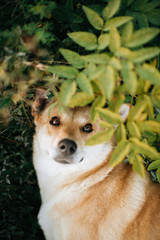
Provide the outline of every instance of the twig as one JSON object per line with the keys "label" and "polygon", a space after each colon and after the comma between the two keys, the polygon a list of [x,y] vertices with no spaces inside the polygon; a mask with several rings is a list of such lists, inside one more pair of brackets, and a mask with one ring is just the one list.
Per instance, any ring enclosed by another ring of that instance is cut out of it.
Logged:
{"label": "twig", "polygon": [[27,113],[25,107],[23,103],[23,101],[21,101],[22,107],[23,109],[25,114],[31,128],[32,127],[33,129],[33,126]]}

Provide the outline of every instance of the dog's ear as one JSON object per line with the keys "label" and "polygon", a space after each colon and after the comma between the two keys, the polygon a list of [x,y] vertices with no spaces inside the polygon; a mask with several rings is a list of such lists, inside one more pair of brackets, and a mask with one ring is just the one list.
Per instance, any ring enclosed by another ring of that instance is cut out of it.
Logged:
{"label": "dog's ear", "polygon": [[130,110],[130,106],[127,104],[122,104],[120,108],[119,113],[121,117],[123,120],[124,122],[127,118]]}
{"label": "dog's ear", "polygon": [[50,94],[48,90],[40,89],[42,88],[37,88],[36,91],[35,95],[35,99],[31,107],[31,112],[32,116],[34,116],[41,113],[45,108],[48,103],[49,103],[48,99],[48,95]]}

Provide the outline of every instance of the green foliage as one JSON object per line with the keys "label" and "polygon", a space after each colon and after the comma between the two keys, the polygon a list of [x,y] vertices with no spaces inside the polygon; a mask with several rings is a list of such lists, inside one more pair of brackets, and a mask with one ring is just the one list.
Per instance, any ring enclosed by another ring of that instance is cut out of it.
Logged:
{"label": "green foliage", "polygon": [[[156,0],[109,0],[90,0],[86,1],[84,7],[84,1],[69,0],[53,1],[42,0],[37,2],[29,0],[19,0],[7,1],[1,0],[1,18],[0,43],[1,47],[0,60],[0,113],[6,125],[1,125],[1,132],[0,157],[2,165],[1,178],[2,191],[1,204],[3,214],[1,224],[0,239],[42,239],[43,237],[39,231],[36,220],[37,205],[40,201],[36,185],[36,179],[31,162],[31,146],[33,130],[28,108],[33,100],[33,89],[40,86],[50,89],[59,101],[61,111],[65,105],[72,107],[91,105],[91,119],[94,123],[100,116],[101,120],[100,125],[103,129],[97,136],[92,136],[86,144],[97,144],[112,138],[115,129],[117,147],[112,156],[110,164],[114,166],[126,159],[132,164],[134,170],[143,177],[145,176],[144,165],[150,171],[154,181],[160,181],[160,143],[160,90],[159,55],[160,51],[158,39],[160,22],[160,3]],[[124,103],[130,104],[131,108],[127,121],[123,121],[119,114],[120,106]],[[107,103],[109,109],[103,109]]]}

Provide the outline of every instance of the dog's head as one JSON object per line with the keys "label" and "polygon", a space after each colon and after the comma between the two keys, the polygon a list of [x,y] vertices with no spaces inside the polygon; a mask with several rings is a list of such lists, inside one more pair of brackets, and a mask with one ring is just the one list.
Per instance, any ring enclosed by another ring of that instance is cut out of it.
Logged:
{"label": "dog's head", "polygon": [[[92,124],[90,118],[90,107],[88,106],[85,107],[67,108],[63,112],[59,113],[57,105],[50,109],[50,113],[48,113],[49,108],[52,103],[49,103],[47,96],[49,92],[42,89],[37,89],[36,98],[32,105],[32,113],[36,127],[36,137],[39,145],[42,151],[51,159],[57,162],[65,164],[76,163],[80,163],[84,161],[88,161],[87,159],[95,158],[96,159],[104,159],[109,152],[111,151],[113,143],[112,141],[108,143],[99,144],[94,146],[85,146],[85,141],[95,133],[102,131],[102,130],[98,123],[99,122]],[[126,116],[126,110],[122,107],[120,111],[123,118]]]}

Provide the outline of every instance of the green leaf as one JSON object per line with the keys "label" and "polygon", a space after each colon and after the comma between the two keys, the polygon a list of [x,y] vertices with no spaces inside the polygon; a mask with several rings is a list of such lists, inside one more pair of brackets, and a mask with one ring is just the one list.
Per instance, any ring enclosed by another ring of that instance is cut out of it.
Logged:
{"label": "green leaf", "polygon": [[45,67],[45,68],[48,72],[53,73],[61,77],[72,79],[76,77],[78,73],[78,70],[76,68],[69,66],[48,66],[50,67]]}
{"label": "green leaf", "polygon": [[88,139],[85,143],[85,145],[92,145],[101,144],[101,143],[110,141],[114,134],[114,128],[111,128],[111,129],[104,131],[96,133]]}
{"label": "green leaf", "polygon": [[100,121],[99,124],[102,128],[106,128],[109,129],[113,127],[114,125],[109,123],[105,121]]}
{"label": "green leaf", "polygon": [[149,165],[147,170],[150,171],[154,169],[160,168],[160,160],[155,160],[157,161],[154,161]]}
{"label": "green leaf", "polygon": [[98,96],[94,101],[91,107],[91,121],[94,123],[98,118],[98,114],[96,110],[96,107],[103,107],[104,106],[106,101],[104,96]]}
{"label": "green leaf", "polygon": [[136,18],[141,29],[142,28],[148,28],[149,26],[148,20],[145,14],[140,13],[136,13]]}
{"label": "green leaf", "polygon": [[70,107],[74,107],[78,106],[82,107],[85,106],[93,101],[94,97],[94,96],[89,95],[85,92],[79,92],[77,93],[73,96],[72,97],[70,100],[69,104],[67,105]]}
{"label": "green leaf", "polygon": [[155,57],[160,53],[160,48],[158,47],[147,47],[149,48],[145,48],[135,51],[133,51],[131,57],[130,56],[130,61],[132,61],[134,63],[140,63]]}
{"label": "green leaf", "polygon": [[144,6],[141,6],[142,13],[143,12],[145,13],[153,11],[154,13],[155,8],[159,6],[160,4],[160,2],[156,0],[154,1],[155,0],[151,0],[153,1],[145,4],[142,5]]}
{"label": "green leaf", "polygon": [[137,83],[138,85],[136,73],[130,68],[131,63],[129,62],[123,62],[122,65],[122,78],[124,82],[129,93],[133,96],[135,95],[137,88]]}
{"label": "green leaf", "polygon": [[135,152],[136,150],[136,152],[146,156],[147,157],[151,158],[149,159],[157,160],[159,158],[159,154],[156,149],[143,142],[140,141],[136,138],[130,138],[130,142],[132,143],[132,150],[133,148]]}
{"label": "green leaf", "polygon": [[145,178],[145,168],[143,162],[143,158],[138,154],[134,152],[132,152],[129,157],[129,161],[132,165],[133,166],[133,170],[142,177]]}
{"label": "green leaf", "polygon": [[68,10],[73,11],[73,0],[67,0],[65,5]]}
{"label": "green leaf", "polygon": [[101,74],[105,71],[106,67],[106,65],[99,65],[99,66],[94,69],[94,70],[90,72],[89,77],[91,79],[98,79]]}
{"label": "green leaf", "polygon": [[145,29],[141,29],[133,33],[131,40],[125,43],[125,46],[130,48],[134,48],[142,45],[143,44],[144,44],[152,40],[155,36],[159,34],[160,30],[155,28],[143,28]]}
{"label": "green leaf", "polygon": [[76,80],[78,85],[82,91],[83,91],[90,95],[93,95],[93,91],[92,86],[89,80],[86,75],[82,72],[80,72],[77,76]]}
{"label": "green leaf", "polygon": [[100,116],[101,117],[108,122],[112,124],[119,124],[123,122],[123,121],[120,115],[116,113],[109,110],[110,109],[99,108],[100,107],[96,108],[96,109]]}
{"label": "green leaf", "polygon": [[121,141],[125,141],[126,140],[127,132],[126,134],[126,129],[123,123],[119,125],[116,131],[116,141],[117,143]]}
{"label": "green leaf", "polygon": [[147,106],[146,102],[143,100],[144,101],[139,101],[131,110],[129,115],[129,119],[132,120],[136,120],[134,121],[139,120],[140,116],[146,108]]}
{"label": "green leaf", "polygon": [[130,151],[130,144],[129,142],[125,140],[126,141],[120,141],[117,146],[115,150],[113,152],[111,158],[109,162],[109,166],[112,167],[116,166],[117,165],[124,160],[129,153]]}
{"label": "green leaf", "polygon": [[102,53],[100,54],[91,54],[83,56],[82,55],[82,59],[86,62],[88,62],[98,64],[104,64],[108,63],[108,62],[110,58],[106,53]]}
{"label": "green leaf", "polygon": [[97,48],[97,39],[96,35],[92,34],[94,33],[84,32],[72,32],[74,33],[69,33],[68,36],[75,42],[79,45],[83,47],[87,50],[93,50]]}
{"label": "green leaf", "polygon": [[160,122],[159,122],[148,120],[149,121],[138,122],[138,125],[139,127],[142,132],[146,131],[153,132],[160,134]]}
{"label": "green leaf", "polygon": [[118,49],[119,51],[119,49],[121,45],[121,40],[120,35],[118,31],[115,27],[112,27],[110,30],[110,40],[109,47],[111,52],[116,52]]}
{"label": "green leaf", "polygon": [[115,52],[115,56],[117,56],[119,58],[130,59],[132,56],[132,51],[127,48],[121,47],[122,48],[118,49],[119,50]]}
{"label": "green leaf", "polygon": [[109,34],[101,34],[98,39],[98,49],[101,50],[105,49],[109,44],[110,39]]}
{"label": "green leaf", "polygon": [[109,65],[113,67],[115,70],[120,71],[121,69],[121,63],[119,59],[115,57],[112,57],[109,62]]}
{"label": "green leaf", "polygon": [[127,42],[132,38],[133,30],[133,25],[132,21],[130,21],[126,23],[124,27],[122,32],[122,36],[121,41],[122,39],[122,45],[126,42]]}
{"label": "green leaf", "polygon": [[159,26],[160,24],[160,16],[159,18],[160,14],[160,9],[155,9],[154,11],[150,12],[149,11],[146,15],[148,20],[153,24]]}
{"label": "green leaf", "polygon": [[160,107],[160,86],[154,86],[153,90],[152,91],[152,97],[151,95],[153,103],[158,107]]}
{"label": "green leaf", "polygon": [[104,19],[107,20],[113,16],[118,11],[120,6],[121,0],[110,0],[108,4],[104,9],[102,13]]}
{"label": "green leaf", "polygon": [[139,139],[140,139],[141,135],[139,128],[137,125],[134,121],[128,121],[127,124],[127,128],[131,137],[135,137]]}
{"label": "green leaf", "polygon": [[145,80],[149,80],[152,84],[156,84],[156,85],[160,86],[160,74],[158,70],[154,67],[148,64],[144,64],[143,66],[137,66],[136,69],[137,72],[140,76],[142,78]]}
{"label": "green leaf", "polygon": [[105,23],[104,27],[104,31],[106,31],[110,30],[110,28],[114,27],[112,26],[116,27],[119,27],[132,19],[132,17],[124,16],[119,16],[121,17],[116,17],[109,20]]}
{"label": "green leaf", "polygon": [[85,62],[84,61],[79,54],[75,52],[70,50],[60,48],[62,49],[59,50],[60,52],[67,61],[74,67],[80,69],[84,67],[85,66]]}
{"label": "green leaf", "polygon": [[107,66],[106,69],[102,75],[101,73],[101,77],[100,75],[99,80],[103,88],[104,93],[107,98],[110,99],[112,98],[114,92],[115,86],[115,76],[113,68],[111,66]]}
{"label": "green leaf", "polygon": [[64,106],[68,105],[68,104],[70,101],[72,97],[75,94],[76,90],[76,83],[74,81],[70,80],[65,80],[62,84],[61,86],[59,100],[60,98],[60,105],[66,105]]}
{"label": "green leaf", "polygon": [[76,14],[71,11],[71,9],[69,9],[69,10],[64,7],[62,9],[61,5],[59,8],[57,5],[54,11],[54,15],[52,11],[52,16],[57,22],[61,21],[59,22],[63,22],[63,21],[68,24],[68,23],[70,24],[77,23],[75,24],[80,23],[84,22],[83,21],[83,18],[82,18]]}
{"label": "green leaf", "polygon": [[103,20],[96,12],[89,8],[85,6],[82,6],[82,8],[86,15],[88,20],[93,27],[98,30],[101,30],[103,28],[103,24],[104,24]]}
{"label": "green leaf", "polygon": [[143,98],[147,105],[147,111],[152,118],[154,118],[154,113],[153,104],[152,104],[150,96],[149,96],[145,94],[143,94]]}

